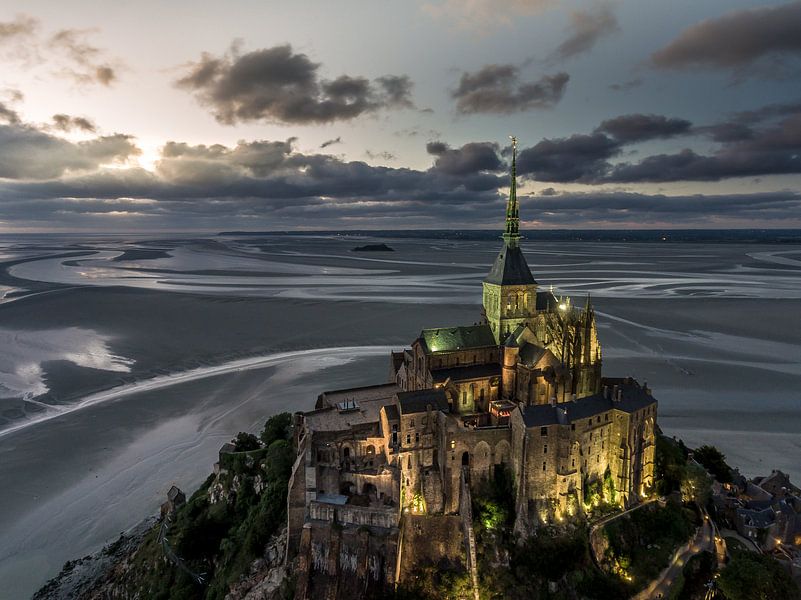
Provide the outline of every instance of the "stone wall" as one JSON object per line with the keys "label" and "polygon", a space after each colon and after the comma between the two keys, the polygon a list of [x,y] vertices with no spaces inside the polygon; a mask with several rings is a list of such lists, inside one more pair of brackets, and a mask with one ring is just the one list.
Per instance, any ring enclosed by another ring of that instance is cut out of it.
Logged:
{"label": "stone wall", "polygon": [[402,522],[402,539],[400,561],[400,582],[404,582],[409,575],[419,568],[432,565],[439,565],[444,561],[449,565],[457,569],[465,567],[467,563],[461,517],[454,515],[414,515],[406,514]]}
{"label": "stone wall", "polygon": [[366,527],[342,527],[332,526],[327,523],[315,524],[307,523],[304,527],[300,546],[295,599],[333,600],[383,596],[389,593],[394,584],[398,546],[398,530],[379,530]]}

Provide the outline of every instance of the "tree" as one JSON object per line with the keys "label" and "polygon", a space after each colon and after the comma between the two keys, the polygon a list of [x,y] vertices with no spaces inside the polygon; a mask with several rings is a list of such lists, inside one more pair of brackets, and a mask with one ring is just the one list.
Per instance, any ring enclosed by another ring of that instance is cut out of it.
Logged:
{"label": "tree", "polygon": [[728,600],[772,600],[780,598],[784,600],[798,600],[801,596],[798,588],[787,573],[778,562],[770,557],[747,551],[735,550],[732,554],[732,559],[722,571],[718,580],[718,586]]}
{"label": "tree", "polygon": [[277,440],[289,440],[291,433],[291,423],[292,417],[290,413],[284,412],[275,415],[269,418],[265,424],[264,429],[261,434],[261,439],[265,446],[269,446],[273,442]]}
{"label": "tree", "polygon": [[732,481],[731,469],[725,461],[725,455],[713,446],[708,445],[704,445],[693,451],[693,458],[702,465],[721,483],[728,483]]}
{"label": "tree", "polygon": [[259,449],[261,445],[258,438],[252,434],[244,432],[239,432],[235,439],[235,447],[237,452],[251,451]]}
{"label": "tree", "polygon": [[704,469],[698,465],[693,463],[688,463],[684,469],[681,486],[682,499],[686,502],[694,502],[702,506],[706,504],[711,496],[711,487],[712,481]]}

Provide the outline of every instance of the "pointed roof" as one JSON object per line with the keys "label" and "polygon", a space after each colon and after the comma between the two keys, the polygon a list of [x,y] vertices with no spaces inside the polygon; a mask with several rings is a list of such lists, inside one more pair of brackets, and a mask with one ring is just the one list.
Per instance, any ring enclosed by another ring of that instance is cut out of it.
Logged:
{"label": "pointed roof", "polygon": [[510,195],[507,203],[505,232],[502,237],[504,245],[496,259],[487,277],[484,281],[488,283],[500,285],[519,285],[536,284],[519,245],[520,236],[519,231],[519,212],[516,194],[516,138],[512,136],[513,154],[511,172]]}

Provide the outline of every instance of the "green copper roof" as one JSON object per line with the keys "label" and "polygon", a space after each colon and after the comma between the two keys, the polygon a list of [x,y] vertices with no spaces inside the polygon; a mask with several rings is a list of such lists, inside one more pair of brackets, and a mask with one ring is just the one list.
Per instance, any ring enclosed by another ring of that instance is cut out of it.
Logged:
{"label": "green copper roof", "polygon": [[484,324],[471,326],[433,329],[426,329],[422,331],[420,336],[424,343],[429,353],[493,346],[497,345],[489,325]]}

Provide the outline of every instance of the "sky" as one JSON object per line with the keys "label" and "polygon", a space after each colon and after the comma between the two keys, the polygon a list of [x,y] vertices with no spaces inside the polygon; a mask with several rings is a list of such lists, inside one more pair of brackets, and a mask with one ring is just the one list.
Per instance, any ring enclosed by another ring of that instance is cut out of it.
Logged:
{"label": "sky", "polygon": [[323,229],[485,229],[502,226],[511,158],[509,134],[518,138],[517,169],[522,228],[801,228],[801,4],[729,0],[611,0],[607,1],[499,0],[315,1],[294,3],[259,0],[139,2],[0,0],[0,233],[52,231],[127,232]]}

